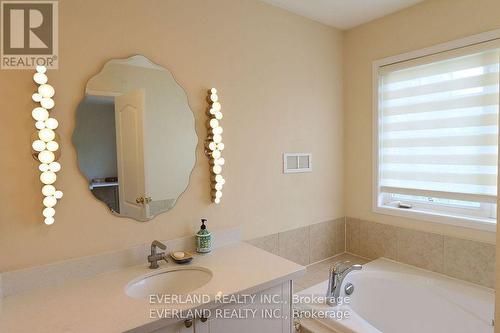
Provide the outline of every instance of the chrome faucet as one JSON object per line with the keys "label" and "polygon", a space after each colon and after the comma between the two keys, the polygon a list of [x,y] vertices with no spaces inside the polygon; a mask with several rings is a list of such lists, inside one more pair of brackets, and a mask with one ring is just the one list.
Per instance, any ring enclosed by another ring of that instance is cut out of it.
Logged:
{"label": "chrome faucet", "polygon": [[166,253],[162,252],[157,253],[157,248],[159,248],[163,250],[166,250],[166,245],[156,240],[154,240],[151,245],[151,253],[147,258],[147,259],[150,264],[149,268],[151,269],[155,269],[159,268],[158,261],[163,260],[167,262]]}
{"label": "chrome faucet", "polygon": [[346,276],[351,272],[355,270],[361,270],[362,266],[358,264],[352,264],[348,261],[334,263],[336,264],[330,269],[329,276],[328,288],[327,293],[327,304],[332,305],[336,304],[340,295],[342,283]]}

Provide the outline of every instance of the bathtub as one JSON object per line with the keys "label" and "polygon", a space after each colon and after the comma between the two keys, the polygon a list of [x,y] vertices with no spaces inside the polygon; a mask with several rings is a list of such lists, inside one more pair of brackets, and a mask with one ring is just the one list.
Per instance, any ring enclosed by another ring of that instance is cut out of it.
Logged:
{"label": "bathtub", "polygon": [[[295,313],[302,325],[309,323],[320,324],[330,332],[345,333],[493,333],[494,303],[494,291],[489,289],[383,258],[380,258],[364,265],[362,270],[351,272],[343,282],[341,296],[345,297],[345,304],[330,307],[321,301],[327,289],[327,280],[294,295]],[[344,286],[348,283],[354,284],[354,292],[349,296],[345,295]]]}

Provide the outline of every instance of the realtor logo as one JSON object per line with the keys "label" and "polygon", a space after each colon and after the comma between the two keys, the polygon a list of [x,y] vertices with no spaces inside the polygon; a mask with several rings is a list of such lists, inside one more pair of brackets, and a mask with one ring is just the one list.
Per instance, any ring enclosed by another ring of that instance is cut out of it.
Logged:
{"label": "realtor logo", "polygon": [[1,44],[1,69],[30,69],[40,65],[53,69],[58,68],[58,1],[1,1],[1,35],[2,39]]}

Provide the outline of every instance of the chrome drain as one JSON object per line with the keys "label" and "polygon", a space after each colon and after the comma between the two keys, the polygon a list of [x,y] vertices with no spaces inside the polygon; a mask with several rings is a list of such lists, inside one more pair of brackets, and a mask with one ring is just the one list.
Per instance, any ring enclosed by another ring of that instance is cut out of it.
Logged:
{"label": "chrome drain", "polygon": [[347,283],[345,287],[345,291],[346,295],[351,295],[354,291],[354,285],[351,283]]}

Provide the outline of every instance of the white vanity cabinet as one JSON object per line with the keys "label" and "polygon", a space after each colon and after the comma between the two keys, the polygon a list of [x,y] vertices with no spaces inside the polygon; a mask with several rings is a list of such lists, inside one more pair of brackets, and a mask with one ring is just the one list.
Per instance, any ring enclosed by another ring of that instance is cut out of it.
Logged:
{"label": "white vanity cabinet", "polygon": [[[255,294],[255,298],[253,303],[248,304],[228,305],[212,310],[212,317],[203,323],[199,318],[195,323],[195,333],[253,333],[257,332],[262,333],[290,333],[292,325],[291,296],[291,280]],[[238,316],[247,314],[246,318],[222,318],[223,311],[230,317],[232,313]]]}
{"label": "white vanity cabinet", "polygon": [[163,328],[149,332],[152,333],[195,333],[194,324],[190,327],[189,328],[183,323],[185,322],[179,322],[174,324],[173,324]]}
{"label": "white vanity cabinet", "polygon": [[184,322],[180,322],[150,333],[253,333],[257,332],[262,333],[292,333],[292,313],[291,309],[292,293],[292,281],[285,282],[255,294],[252,302],[233,304],[221,304],[221,306],[211,309],[211,317],[206,319],[197,318],[193,320],[193,325],[187,329]]}

